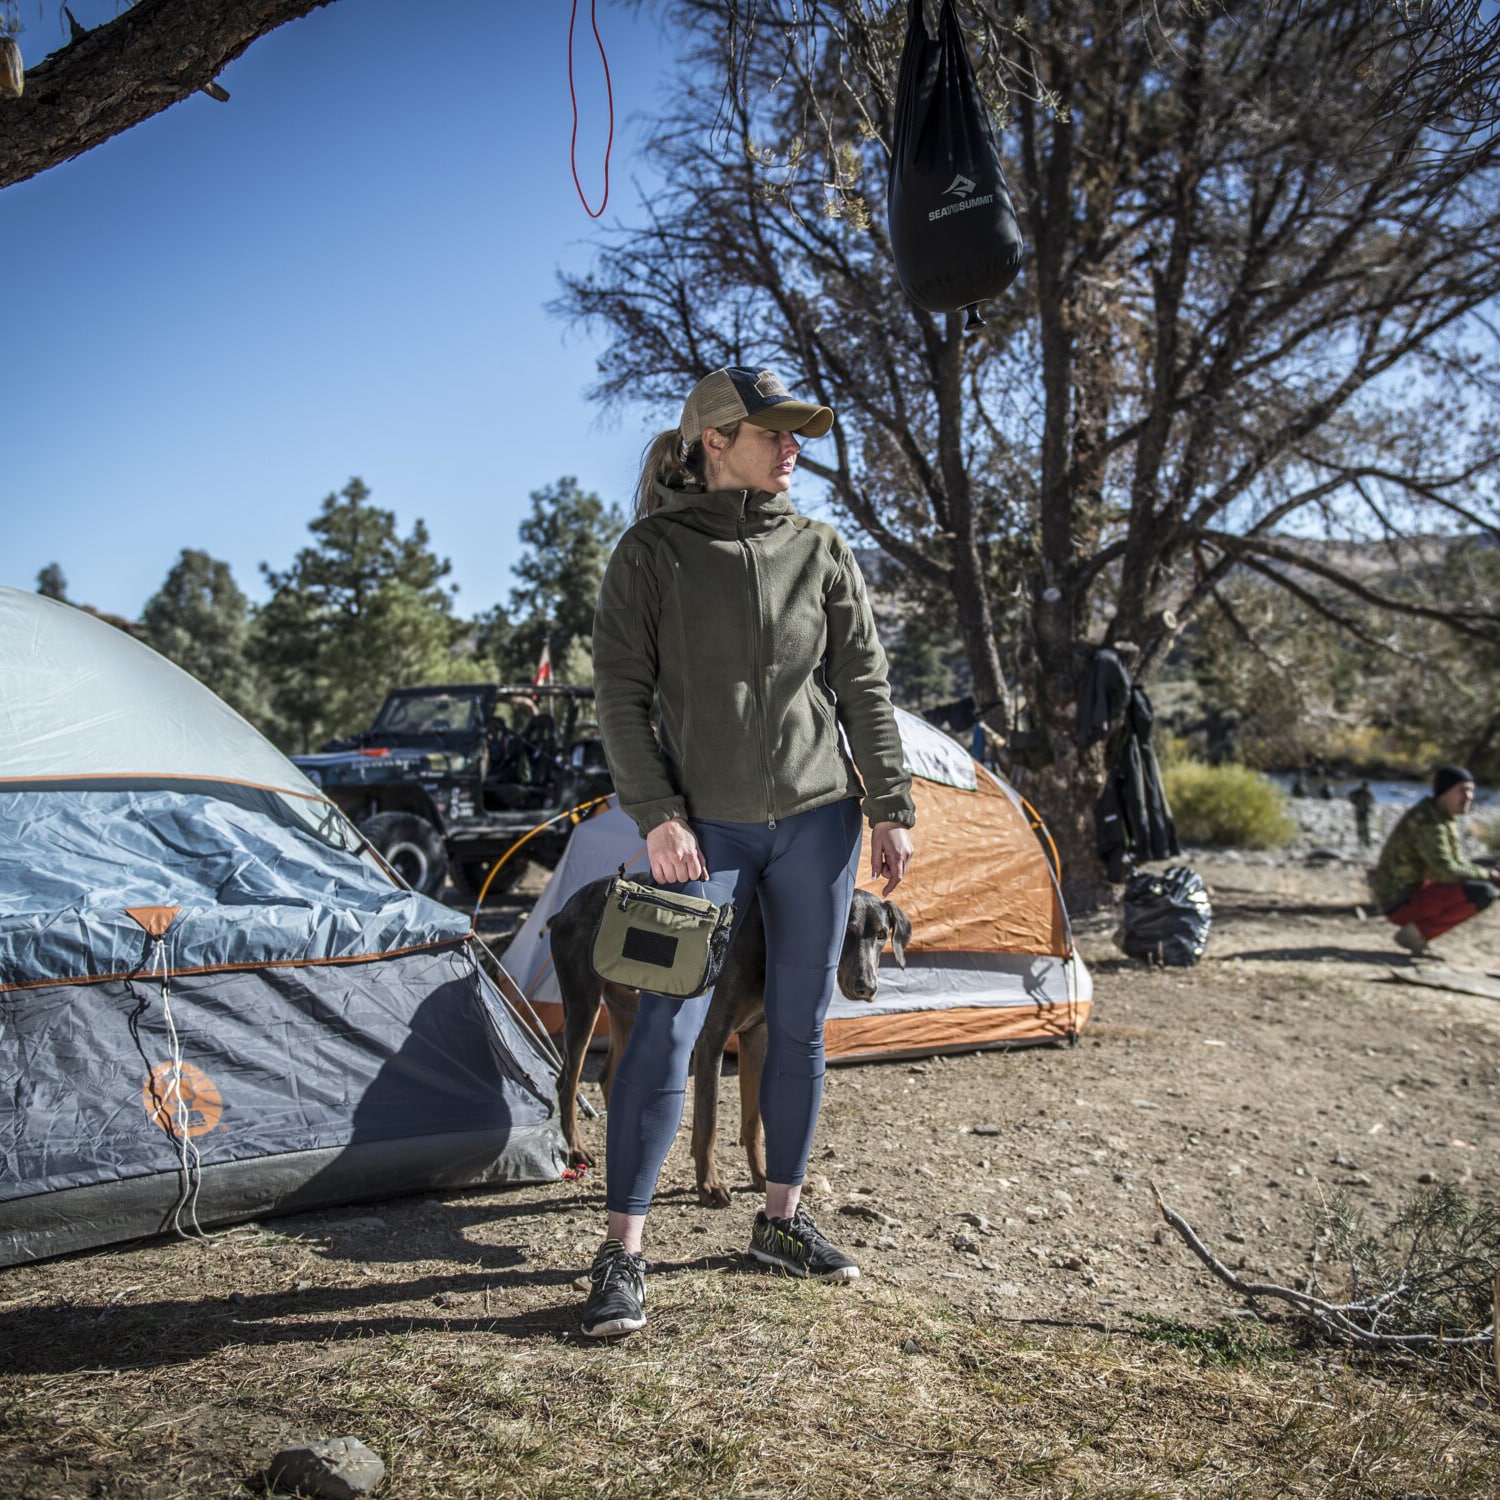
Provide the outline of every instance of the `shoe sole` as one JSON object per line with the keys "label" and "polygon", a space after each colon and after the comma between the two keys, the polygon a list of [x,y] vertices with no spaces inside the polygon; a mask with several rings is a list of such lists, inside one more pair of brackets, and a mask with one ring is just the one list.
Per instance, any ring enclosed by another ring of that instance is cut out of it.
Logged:
{"label": "shoe sole", "polygon": [[644,1316],[638,1319],[618,1318],[590,1327],[580,1325],[583,1336],[591,1338],[599,1338],[623,1336],[640,1330],[646,1326],[647,1320]]}
{"label": "shoe sole", "polygon": [[859,1277],[860,1271],[856,1264],[825,1273],[814,1274],[798,1263],[780,1258],[751,1246],[749,1253],[751,1257],[762,1264],[785,1271],[790,1274],[805,1279],[815,1279],[827,1282],[851,1281]]}

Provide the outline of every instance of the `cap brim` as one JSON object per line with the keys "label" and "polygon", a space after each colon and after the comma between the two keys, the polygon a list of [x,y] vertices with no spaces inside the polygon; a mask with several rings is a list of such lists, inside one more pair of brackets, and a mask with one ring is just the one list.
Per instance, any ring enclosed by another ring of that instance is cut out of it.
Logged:
{"label": "cap brim", "polygon": [[833,426],[834,414],[830,408],[791,400],[784,400],[764,408],[743,419],[751,424],[770,430],[815,438],[825,435]]}

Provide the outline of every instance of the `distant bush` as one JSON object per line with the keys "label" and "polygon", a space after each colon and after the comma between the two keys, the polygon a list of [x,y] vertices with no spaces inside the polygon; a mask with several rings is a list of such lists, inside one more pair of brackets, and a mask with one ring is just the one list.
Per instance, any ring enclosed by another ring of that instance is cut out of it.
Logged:
{"label": "distant bush", "polygon": [[1287,812],[1285,795],[1262,774],[1235,764],[1212,766],[1195,760],[1177,760],[1164,767],[1163,780],[1180,840],[1189,845],[1267,849],[1286,845],[1296,833],[1296,825]]}
{"label": "distant bush", "polygon": [[1471,819],[1469,830],[1472,841],[1489,854],[1493,855],[1500,852],[1500,812],[1488,812]]}

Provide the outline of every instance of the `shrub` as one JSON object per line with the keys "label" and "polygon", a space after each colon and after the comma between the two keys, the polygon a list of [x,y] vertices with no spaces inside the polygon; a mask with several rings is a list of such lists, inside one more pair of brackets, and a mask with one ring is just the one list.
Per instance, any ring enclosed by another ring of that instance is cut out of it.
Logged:
{"label": "shrub", "polygon": [[1296,832],[1296,825],[1287,812],[1285,795],[1264,776],[1241,765],[1212,766],[1195,760],[1179,760],[1164,768],[1163,780],[1179,836],[1185,844],[1266,849],[1288,844]]}
{"label": "shrub", "polygon": [[1500,852],[1500,812],[1486,812],[1471,820],[1470,829],[1472,841],[1480,848],[1492,856]]}

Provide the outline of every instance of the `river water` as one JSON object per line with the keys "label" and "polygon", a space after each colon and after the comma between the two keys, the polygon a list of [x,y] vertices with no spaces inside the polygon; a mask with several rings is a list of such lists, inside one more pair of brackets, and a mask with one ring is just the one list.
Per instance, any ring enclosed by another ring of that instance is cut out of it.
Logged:
{"label": "river water", "polygon": [[[1431,790],[1430,782],[1370,779],[1369,784],[1377,803],[1404,808],[1419,800]],[[1328,781],[1333,801],[1346,801],[1348,793],[1358,786],[1363,778],[1329,777]],[[1500,790],[1480,784],[1476,786],[1475,807],[1487,809],[1500,808]],[[1292,784],[1296,778],[1293,773],[1268,773],[1268,778],[1290,796]],[[1304,776],[1305,783],[1314,793],[1312,800],[1323,800],[1316,796],[1322,784],[1321,778]]]}

